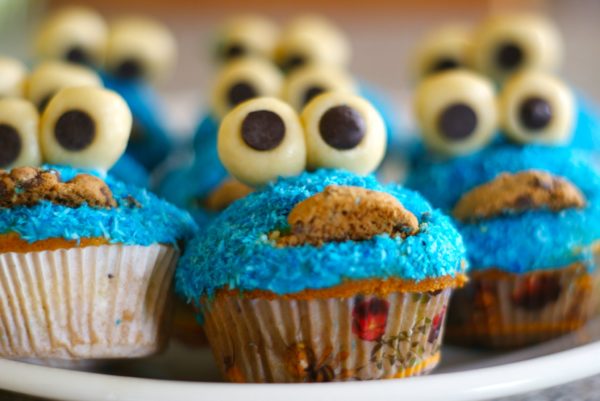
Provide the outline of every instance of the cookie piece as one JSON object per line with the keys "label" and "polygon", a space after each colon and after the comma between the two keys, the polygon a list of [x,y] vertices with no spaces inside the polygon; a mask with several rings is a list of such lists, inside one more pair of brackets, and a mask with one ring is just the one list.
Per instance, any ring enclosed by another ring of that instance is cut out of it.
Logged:
{"label": "cookie piece", "polygon": [[528,210],[547,209],[554,211],[559,211],[571,208],[583,208],[586,203],[585,197],[577,187],[566,179],[554,176],[544,171],[531,170],[513,174],[503,173],[492,181],[478,187],[463,195],[453,211],[454,217],[462,221],[472,221],[494,217],[507,214],[517,214]]}
{"label": "cookie piece", "polygon": [[250,187],[233,178],[230,178],[226,180],[208,196],[206,197],[202,203],[206,209],[217,212],[223,210],[236,200],[244,197],[254,190]]}
{"label": "cookie piece", "polygon": [[417,233],[419,229],[418,219],[410,212],[392,195],[359,187],[329,185],[321,192],[297,204],[288,215],[288,222],[291,228],[291,234],[275,238],[278,245],[283,246],[295,246],[307,244],[318,246],[326,242],[353,240],[367,240],[379,234],[387,234],[404,238]]}
{"label": "cookie piece", "polygon": [[18,206],[32,206],[44,200],[74,208],[86,203],[91,207],[102,208],[111,208],[117,206],[110,189],[100,178],[81,173],[68,182],[61,182],[59,174],[55,171],[29,167],[23,167],[7,171],[0,171],[0,208],[10,208]]}

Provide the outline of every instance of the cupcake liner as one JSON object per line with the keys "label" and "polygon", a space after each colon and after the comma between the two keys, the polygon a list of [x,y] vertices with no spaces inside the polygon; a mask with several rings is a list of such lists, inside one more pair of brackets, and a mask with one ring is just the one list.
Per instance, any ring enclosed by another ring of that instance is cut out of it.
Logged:
{"label": "cupcake liner", "polygon": [[593,315],[594,288],[593,283],[599,279],[600,273],[597,269],[591,273],[582,265],[573,265],[562,269],[538,271],[526,274],[511,274],[495,270],[476,271],[467,285],[453,295],[450,307],[446,338],[449,343],[497,348],[513,348],[541,342],[575,330],[584,325]]}
{"label": "cupcake liner", "polygon": [[171,282],[178,254],[173,248],[163,245],[141,246],[106,245],[38,252],[0,254],[0,356],[10,358],[60,359],[122,358],[139,357],[156,353],[164,344],[164,330],[167,304],[170,298]]}
{"label": "cupcake liner", "polygon": [[284,298],[266,299],[222,294],[204,304],[204,327],[218,365],[226,379],[233,382],[317,382],[397,378],[425,374],[438,365],[446,310],[452,289],[447,289],[430,293],[392,293],[385,296],[360,295],[350,298],[328,298],[296,299]]}

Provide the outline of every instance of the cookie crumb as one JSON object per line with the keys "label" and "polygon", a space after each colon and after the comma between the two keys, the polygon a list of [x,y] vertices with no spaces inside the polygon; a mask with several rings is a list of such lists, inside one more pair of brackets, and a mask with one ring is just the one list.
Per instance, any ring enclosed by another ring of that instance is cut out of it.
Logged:
{"label": "cookie crumb", "polygon": [[67,182],[61,182],[60,176],[56,171],[30,167],[20,167],[10,171],[0,170],[0,208],[7,208],[22,206],[32,206],[44,200],[74,208],[86,203],[91,207],[104,208],[117,207],[111,191],[104,181],[99,178],[86,174],[80,174]]}
{"label": "cookie crumb", "polygon": [[377,235],[384,234],[405,238],[418,232],[419,226],[417,218],[410,212],[392,195],[359,187],[329,185],[321,192],[297,204],[288,215],[288,222],[291,228],[289,234],[273,236],[279,246],[296,246],[306,244],[319,246],[327,242],[339,242],[349,240],[361,241],[369,239]]}
{"label": "cookie crumb", "polygon": [[474,221],[509,214],[518,214],[526,211],[546,208],[555,212],[572,208],[583,208],[586,203],[585,197],[577,187],[566,179],[554,176],[547,172],[535,170],[529,170],[515,174],[503,173],[493,180],[474,189],[463,195],[453,211],[454,217],[461,221]]}

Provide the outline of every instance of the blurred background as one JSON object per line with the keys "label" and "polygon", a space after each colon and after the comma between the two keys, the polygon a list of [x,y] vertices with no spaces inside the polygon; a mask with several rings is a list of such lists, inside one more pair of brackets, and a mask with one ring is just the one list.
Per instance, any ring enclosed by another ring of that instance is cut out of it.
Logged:
{"label": "blurred background", "polygon": [[600,1],[592,0],[375,0],[362,1],[342,0],[303,0],[294,2],[270,0],[134,0],[0,0],[0,47],[2,53],[29,59],[31,33],[44,12],[67,5],[84,4],[95,7],[107,17],[123,14],[142,13],[160,18],[172,28],[179,40],[180,56],[176,72],[162,89],[169,91],[192,91],[199,96],[209,88],[212,66],[209,56],[211,37],[214,28],[225,16],[246,11],[263,13],[280,21],[299,13],[321,13],[331,18],[347,31],[354,45],[353,71],[371,82],[389,90],[400,91],[409,86],[407,66],[414,44],[426,32],[440,23],[451,21],[470,22],[490,13],[520,10],[536,11],[554,18],[565,36],[567,45],[564,73],[568,80],[596,99],[600,99],[600,82],[597,78],[600,65],[600,47],[597,42],[600,31],[598,20],[600,13]]}

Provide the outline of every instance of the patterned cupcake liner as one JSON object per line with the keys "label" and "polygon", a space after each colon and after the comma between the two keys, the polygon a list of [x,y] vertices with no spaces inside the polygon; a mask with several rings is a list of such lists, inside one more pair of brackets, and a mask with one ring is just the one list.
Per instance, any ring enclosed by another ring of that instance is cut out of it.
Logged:
{"label": "patterned cupcake liner", "polygon": [[595,298],[594,283],[600,279],[600,271],[596,269],[592,274],[583,265],[573,265],[562,269],[538,271],[526,274],[510,274],[493,269],[475,272],[466,287],[454,293],[451,301],[447,329],[447,342],[462,345],[478,346],[494,348],[514,348],[541,342],[573,331],[584,325],[593,315],[593,307]]}
{"label": "patterned cupcake liner", "polygon": [[170,302],[171,280],[179,253],[172,248],[164,245],[140,246],[106,245],[105,246],[77,248],[39,252],[0,254],[0,356],[17,359],[58,359],[69,360],[143,357],[159,351],[164,345],[167,306]]}
{"label": "patterned cupcake liner", "polygon": [[427,293],[392,293],[385,296],[359,295],[352,298],[274,299],[252,298],[222,294],[206,305],[204,313],[205,322],[204,327],[218,365],[226,379],[233,382],[314,382],[360,380],[395,378],[426,374],[438,364],[446,310],[452,289],[448,289]]}

